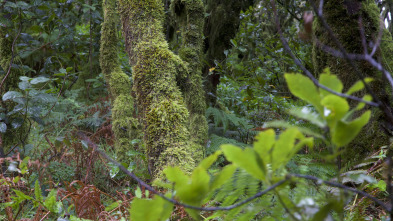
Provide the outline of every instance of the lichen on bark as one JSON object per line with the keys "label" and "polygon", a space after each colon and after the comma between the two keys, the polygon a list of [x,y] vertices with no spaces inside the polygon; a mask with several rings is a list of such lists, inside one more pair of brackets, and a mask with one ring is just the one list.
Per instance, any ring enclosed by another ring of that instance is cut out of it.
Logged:
{"label": "lichen on bark", "polygon": [[[366,1],[354,0],[350,1],[334,0],[329,1],[325,1],[323,8],[323,15],[336,37],[341,43],[348,53],[363,54],[364,49],[363,47],[359,18],[362,18],[362,24],[367,42],[376,42],[381,25],[379,17],[379,11],[374,1]],[[346,149],[343,157],[346,162],[363,159],[369,153],[388,143],[388,138],[381,129],[380,123],[384,121],[382,113],[378,110],[373,110],[373,117],[358,136]],[[323,50],[314,42],[313,53],[313,61],[314,69],[316,74],[320,73],[325,67],[329,67],[332,73],[337,74],[344,84],[344,90],[346,90],[356,82],[359,78],[351,64],[344,59],[329,54]],[[369,86],[383,102],[387,101],[386,88],[380,86],[383,85],[381,74],[367,62],[363,61],[352,61],[358,68],[359,72],[365,77],[371,77],[375,79]],[[393,46],[392,41],[392,37],[388,31],[383,30],[381,46],[375,56],[378,57],[385,56],[383,64],[390,66]],[[337,48],[332,38],[322,25],[320,21],[316,20],[313,26],[314,34],[322,44]],[[360,97],[366,92],[355,94]],[[351,105],[354,106],[355,102],[351,101]]]}
{"label": "lichen on bark", "polygon": [[[203,32],[204,20],[204,3],[200,0],[173,0],[171,6],[172,13],[174,14],[180,30],[182,38],[182,44],[179,53],[180,58],[184,61],[188,63],[189,72],[184,76],[178,76],[178,84],[183,92],[184,99],[190,114],[189,123],[189,130],[194,141],[199,144],[202,149],[204,147],[208,138],[208,128],[205,116],[206,105],[202,81]],[[198,158],[202,158],[199,155]]]}
{"label": "lichen on bark", "polygon": [[118,49],[117,45],[118,41],[117,34],[117,24],[120,20],[116,12],[116,0],[103,0],[104,20],[102,25],[101,36],[100,59],[100,65],[106,81],[113,101],[112,106],[112,127],[115,137],[115,142],[116,152],[118,157],[117,160],[123,163],[127,163],[136,160],[126,154],[128,151],[133,150],[132,140],[139,138],[139,124],[136,118],[133,117],[134,113],[134,103],[131,89],[132,85],[129,78],[121,69],[117,53]]}
{"label": "lichen on bark", "polygon": [[139,113],[144,126],[144,137],[149,164],[151,170],[156,178],[161,177],[163,169],[167,166],[178,166],[184,171],[189,172],[196,166],[196,160],[193,156],[198,156],[200,149],[190,138],[190,134],[187,127],[189,115],[180,90],[176,83],[176,77],[181,76],[188,72],[187,68],[184,63],[179,57],[169,50],[163,31],[164,13],[164,7],[161,0],[119,0],[120,4],[120,11],[127,52],[129,56],[130,63],[133,67],[133,80]]}

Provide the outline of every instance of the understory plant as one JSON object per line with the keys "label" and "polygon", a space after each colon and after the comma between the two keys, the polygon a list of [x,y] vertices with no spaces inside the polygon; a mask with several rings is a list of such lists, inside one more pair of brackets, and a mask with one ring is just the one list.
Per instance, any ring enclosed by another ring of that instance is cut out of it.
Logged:
{"label": "understory plant", "polygon": [[[165,194],[157,194],[151,199],[143,199],[135,198],[131,204],[130,214],[132,220],[165,220],[169,218],[173,209],[173,203],[184,206],[188,214],[194,219],[250,220],[255,218],[266,220],[317,220],[344,219],[346,206],[353,196],[353,192],[367,197],[367,193],[358,191],[354,188],[345,186],[337,182],[327,181],[307,174],[307,168],[302,171],[306,173],[291,173],[286,166],[303,147],[313,148],[314,139],[313,135],[323,139],[330,144],[331,154],[323,159],[327,161],[335,161],[340,153],[340,149],[352,141],[368,121],[370,117],[371,111],[367,110],[360,114],[355,113],[364,109],[365,103],[360,103],[351,109],[346,99],[337,95],[343,93],[343,87],[340,80],[327,69],[320,75],[319,83],[328,87],[330,91],[317,88],[310,79],[300,74],[286,74],[285,78],[292,93],[297,97],[312,105],[299,110],[292,110],[293,114],[316,125],[321,129],[322,133],[308,131],[295,125],[286,125],[287,129],[278,133],[273,129],[265,130],[257,135],[252,148],[242,148],[229,144],[221,146],[219,150],[206,158],[189,174],[184,173],[179,167],[168,167],[164,169],[165,179],[157,179],[153,184],[167,190]],[[213,165],[220,155],[224,155],[229,164],[218,171],[208,169]],[[344,93],[349,95],[364,89],[364,84],[360,80]],[[358,180],[378,185],[375,179],[363,174]],[[339,170],[336,181],[342,180],[346,175],[341,175]],[[229,185],[236,186],[239,191],[227,189]],[[366,94],[363,99],[368,101],[372,99]],[[306,194],[312,190],[316,190],[314,194]],[[241,185],[248,185],[248,188],[240,188]],[[383,203],[379,207],[388,208]],[[250,197],[244,199],[245,194]]]}

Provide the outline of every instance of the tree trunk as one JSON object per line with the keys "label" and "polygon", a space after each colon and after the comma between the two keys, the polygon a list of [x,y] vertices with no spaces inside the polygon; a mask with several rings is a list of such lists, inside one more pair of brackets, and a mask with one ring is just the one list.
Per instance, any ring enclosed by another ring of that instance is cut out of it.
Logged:
{"label": "tree trunk", "polygon": [[[323,8],[323,15],[333,31],[336,37],[347,51],[349,53],[363,54],[363,48],[359,22],[359,18],[361,17],[367,42],[376,42],[380,28],[379,11],[376,5],[373,1],[367,1],[353,0],[349,1],[335,0],[325,1]],[[384,121],[382,114],[377,110],[375,110],[374,116],[360,134],[349,146],[343,156],[344,161],[362,160],[368,153],[388,143],[388,138],[381,129],[380,122]],[[325,67],[329,67],[332,73],[336,74],[343,82],[345,91],[359,79],[352,65],[345,60],[331,55],[324,51],[314,43],[313,52],[313,62],[316,74],[320,74]],[[380,73],[368,63],[364,61],[353,61],[364,77],[371,77],[375,79],[370,85],[371,88],[383,102],[388,102],[388,98],[385,91],[386,88],[382,87],[384,80]],[[387,67],[391,67],[393,47],[390,33],[384,29],[380,50],[374,55],[379,58]],[[316,38],[323,44],[337,49],[332,38],[324,28],[321,23],[318,21],[314,23],[314,30]],[[365,92],[356,95],[362,97]],[[353,107],[355,102],[350,102]]]}
{"label": "tree trunk", "polygon": [[189,124],[189,129],[192,137],[195,142],[204,147],[208,138],[208,125],[205,117],[206,103],[202,83],[202,59],[204,14],[205,14],[203,2],[200,0],[173,0],[171,6],[172,12],[175,16],[181,32],[182,40],[182,44],[179,53],[180,58],[184,61],[188,63],[189,73],[185,76],[181,76],[178,83],[184,94],[185,102],[190,113]]}
{"label": "tree trunk", "polygon": [[119,0],[120,4],[119,6],[126,46],[126,50],[129,56],[130,63],[133,67],[134,90],[135,90],[138,108],[144,128],[144,137],[149,164],[150,169],[153,173],[154,177],[161,177],[163,169],[167,166],[178,166],[188,172],[192,170],[202,155],[200,146],[191,141],[189,132],[187,126],[189,115],[179,88],[176,83],[177,76],[184,76],[188,71],[182,60],[170,51],[163,32],[164,12],[164,6],[162,0]]}
{"label": "tree trunk", "polygon": [[139,125],[137,119],[133,118],[134,112],[134,103],[131,91],[131,83],[129,78],[121,69],[117,53],[118,49],[117,26],[120,20],[116,12],[116,1],[103,0],[104,21],[102,25],[101,36],[100,61],[100,65],[106,81],[108,85],[108,91],[110,92],[113,103],[112,104],[112,127],[115,137],[115,145],[118,158],[116,159],[120,162],[128,164],[131,161],[139,160],[127,155],[127,152],[135,148],[132,144],[132,140],[139,138]]}

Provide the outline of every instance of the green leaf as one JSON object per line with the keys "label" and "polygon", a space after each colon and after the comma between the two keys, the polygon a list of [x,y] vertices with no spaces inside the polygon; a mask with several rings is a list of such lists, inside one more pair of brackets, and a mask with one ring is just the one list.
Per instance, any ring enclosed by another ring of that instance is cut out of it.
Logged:
{"label": "green leaf", "polygon": [[321,119],[320,115],[319,115],[311,110],[311,109],[307,107],[303,107],[302,109],[298,108],[294,108],[289,111],[290,114],[298,118],[300,118],[306,120],[315,125],[321,128],[323,128],[327,126],[325,121],[322,119]]}
{"label": "green leaf", "polygon": [[34,78],[29,82],[34,85],[35,84],[44,83],[51,80],[49,79],[51,78],[41,77],[38,77]]}
{"label": "green leaf", "polygon": [[297,138],[303,138],[303,135],[295,128],[289,128],[281,134],[275,145],[271,154],[271,159],[272,168],[273,172],[274,170],[286,165],[294,153],[294,144]]}
{"label": "green leaf", "polygon": [[[360,80],[356,82],[346,93],[346,94],[350,95],[363,89],[364,87],[364,85],[362,81]],[[363,80],[367,83],[369,83],[373,81],[373,79],[371,78],[366,78]]]}
{"label": "green leaf", "polygon": [[260,133],[255,137],[256,141],[255,143],[254,141],[254,149],[260,156],[266,164],[271,163],[271,161],[270,157],[268,157],[271,152],[271,150],[276,141],[276,135],[274,130],[273,129],[269,129]]}
{"label": "green leaf", "polygon": [[336,126],[332,131],[332,142],[338,146],[336,147],[341,147],[346,145],[352,141],[358,134],[362,128],[364,126],[367,124],[371,116],[371,111],[369,110],[364,113],[358,118],[350,122],[339,121]]}
{"label": "green leaf", "polygon": [[[355,109],[356,110],[361,110],[365,107],[365,103],[361,102],[362,103],[359,103]],[[370,95],[364,95],[362,99],[366,101],[372,101],[372,96]]]}
{"label": "green leaf", "polygon": [[289,88],[293,95],[312,104],[318,111],[319,113],[323,113],[323,109],[320,103],[320,98],[319,93],[317,88],[312,81],[308,78],[300,74],[285,74],[285,78]]}
{"label": "green leaf", "polygon": [[110,174],[111,178],[113,178],[118,174],[120,170],[119,167],[111,162],[109,163],[110,169]]}
{"label": "green leaf", "polygon": [[19,201],[28,200],[33,200],[33,198],[27,195],[26,195],[22,192],[18,190],[13,189],[13,190],[19,199],[18,199]]}
{"label": "green leaf", "polygon": [[201,167],[205,169],[206,170],[213,164],[222,153],[222,151],[216,151],[216,152],[212,154],[206,158],[202,160],[202,161],[199,165],[199,167]]}
{"label": "green leaf", "polygon": [[17,8],[17,5],[15,3],[8,1],[7,1],[4,6],[6,7]]}
{"label": "green leaf", "polygon": [[264,124],[265,127],[280,128],[296,128],[302,133],[306,135],[312,136],[318,138],[325,139],[325,137],[319,133],[318,133],[311,129],[306,127],[301,127],[295,126],[285,121],[272,121]]}
{"label": "green leaf", "polygon": [[3,122],[0,122],[0,133],[5,133],[7,129],[7,125]]}
{"label": "green leaf", "polygon": [[325,107],[324,116],[328,122],[328,124],[331,129],[334,128],[337,121],[343,118],[348,111],[349,110],[349,106],[347,102],[344,98],[334,95],[330,94],[332,95],[328,95],[322,99],[321,104]]}
{"label": "green leaf", "polygon": [[59,210],[58,205],[56,202],[56,198],[57,192],[55,189],[52,189],[45,200],[44,205],[48,210],[54,213],[58,213]]}
{"label": "green leaf", "polygon": [[173,208],[172,204],[161,198],[162,197],[155,196],[153,200],[149,199],[143,199],[135,198],[132,202],[130,212],[130,216],[131,220],[136,221],[163,221],[168,220],[170,216]]}
{"label": "green leaf", "polygon": [[[36,180],[35,185],[34,194],[35,192],[35,198],[38,203],[42,203],[43,201],[43,199],[40,184],[39,186],[38,180]],[[38,206],[37,204],[36,206]]]}
{"label": "green leaf", "polygon": [[195,168],[191,176],[191,180],[190,182],[186,184],[180,185],[177,183],[175,185],[175,189],[177,193],[176,193],[182,201],[186,203],[191,205],[200,206],[201,203],[205,197],[209,190],[210,177],[205,169],[201,168],[202,167],[198,167],[196,168]]}
{"label": "green leaf", "polygon": [[18,83],[18,87],[22,90],[25,91],[27,89],[31,88],[31,84],[29,82],[25,81],[22,81]]}
{"label": "green leaf", "polygon": [[185,185],[187,184],[189,179],[180,168],[176,167],[166,167],[163,172],[166,176],[168,180],[172,182],[177,184],[178,185]]}
{"label": "green leaf", "polygon": [[4,100],[2,101],[12,100],[16,98],[19,98],[24,96],[19,92],[13,91],[9,91],[5,93],[2,98]]}
{"label": "green leaf", "polygon": [[266,168],[260,166],[259,163],[260,164],[257,160],[257,155],[259,159],[260,158],[254,150],[255,149],[247,148],[243,150],[240,148],[233,145],[228,144],[226,145],[222,145],[221,148],[227,160],[237,165],[245,170],[250,174],[256,178],[262,180],[266,179],[265,178],[266,172]]}
{"label": "green leaf", "polygon": [[[322,74],[320,76],[319,83],[339,93],[341,93],[343,88],[343,85],[336,75],[334,75],[330,74],[330,69],[328,68],[326,68]],[[320,92],[323,97],[327,95],[331,94],[331,93],[323,89],[321,89]]]}
{"label": "green leaf", "polygon": [[138,186],[136,190],[135,191],[135,196],[138,198],[142,198],[142,192],[139,186]]}
{"label": "green leaf", "polygon": [[107,212],[111,211],[116,208],[121,204],[121,201],[116,201],[114,202],[105,208],[105,212],[106,210]]}
{"label": "green leaf", "polygon": [[22,174],[24,170],[25,172],[23,173],[26,173],[28,169],[28,163],[30,159],[30,157],[25,157],[21,163],[19,165],[20,170],[22,170]]}
{"label": "green leaf", "polygon": [[383,180],[379,180],[377,184],[371,184],[370,186],[374,188],[377,188],[382,191],[386,191],[386,186],[387,186],[385,181]]}
{"label": "green leaf", "polygon": [[236,165],[232,164],[225,166],[220,172],[218,176],[215,177],[210,187],[210,191],[216,190],[217,189],[221,187],[227,180],[231,178],[234,172],[236,171],[237,167]]}

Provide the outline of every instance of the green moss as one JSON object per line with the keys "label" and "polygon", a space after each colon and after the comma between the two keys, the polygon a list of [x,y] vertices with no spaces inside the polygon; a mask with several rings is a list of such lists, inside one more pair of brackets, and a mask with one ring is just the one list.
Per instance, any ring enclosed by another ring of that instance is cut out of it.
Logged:
{"label": "green moss", "polygon": [[205,116],[206,103],[202,83],[202,62],[203,36],[204,14],[204,6],[202,0],[176,0],[171,2],[171,8],[172,12],[175,16],[176,20],[181,28],[182,42],[181,48],[179,51],[179,55],[182,60],[188,63],[189,71],[182,73],[182,75],[178,77],[178,83],[183,92],[185,102],[190,113],[189,123],[189,127],[193,140],[201,146],[200,149],[202,150],[208,138],[208,128]]}
{"label": "green moss", "polygon": [[126,42],[126,49],[133,67],[133,79],[138,109],[144,126],[144,137],[149,164],[150,169],[153,173],[154,177],[161,177],[163,169],[167,166],[179,166],[185,171],[190,172],[195,166],[195,157],[200,149],[190,138],[190,134],[187,127],[189,117],[189,113],[184,102],[182,94],[176,82],[176,78],[187,73],[187,69],[182,60],[168,49],[168,45],[163,34],[164,8],[161,0],[148,0],[144,1],[134,0],[120,0],[119,8],[122,20],[123,30]]}
{"label": "green moss", "polygon": [[131,86],[132,86],[131,82],[129,78],[120,68],[121,67],[116,67],[110,75],[110,78],[109,83],[111,92],[113,97],[116,98],[121,95],[126,95],[131,97]]}
{"label": "green moss", "polygon": [[117,23],[120,19],[116,14],[116,1],[103,1],[104,19],[101,34],[100,61],[100,65],[103,72],[113,100],[112,113],[112,127],[115,137],[115,145],[118,158],[116,159],[123,163],[138,160],[126,154],[131,150],[135,150],[131,140],[137,139],[141,136],[139,134],[140,130],[138,120],[134,116],[134,103],[131,88],[131,82],[128,76],[121,70],[117,52],[118,48],[117,47],[118,40],[117,35]]}
{"label": "green moss", "polygon": [[[359,23],[359,17],[361,17],[367,42],[376,41],[380,27],[379,15],[379,11],[374,1],[352,1],[332,0],[330,1],[325,1],[323,10],[324,16],[334,33],[336,37],[347,51],[349,53],[363,54],[363,49]],[[379,123],[383,121],[383,115],[379,111],[375,110],[375,115],[368,125],[367,124],[357,138],[347,147],[346,154],[342,157],[347,161],[351,161],[356,158],[361,159],[371,152],[388,143],[388,138],[380,128]],[[313,62],[316,73],[320,73],[326,67],[330,67],[332,73],[337,74],[344,84],[344,90],[346,90],[356,82],[359,78],[351,64],[343,59],[330,55],[322,50],[316,45],[313,46]],[[365,61],[354,61],[360,73],[365,77],[374,77],[374,82],[369,86],[382,101],[388,100],[384,92],[386,88],[380,86],[385,84],[381,81],[381,75],[378,71]],[[317,19],[313,26],[315,35],[322,44],[337,48],[332,38]],[[390,57],[386,61],[391,62],[392,51],[393,47],[390,34],[384,31],[381,49],[376,53],[375,57],[380,57],[382,54]],[[360,97],[364,95],[365,91],[355,94]],[[351,100],[351,106],[357,104]],[[390,66],[390,63],[385,63],[386,65]]]}
{"label": "green moss", "polygon": [[100,65],[103,73],[107,82],[109,82],[111,72],[116,68],[120,66],[120,62],[119,62],[117,53],[118,49],[117,45],[118,41],[117,34],[117,23],[120,21],[116,13],[116,1],[109,1],[103,0],[103,6],[104,20],[102,24],[101,35],[100,60]]}

